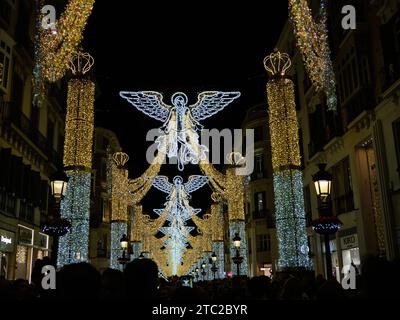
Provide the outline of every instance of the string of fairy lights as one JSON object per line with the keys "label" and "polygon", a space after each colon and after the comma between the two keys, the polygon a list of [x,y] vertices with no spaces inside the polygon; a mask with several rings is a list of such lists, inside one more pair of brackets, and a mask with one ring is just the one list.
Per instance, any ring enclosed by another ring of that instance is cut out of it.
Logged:
{"label": "string of fairy lights", "polygon": [[42,21],[45,15],[40,11],[44,4],[44,0],[37,0],[36,3],[37,12],[35,42],[35,65],[33,75],[33,89],[34,103],[40,107],[45,95],[45,82],[55,82],[63,77],[69,68],[68,63],[79,50],[79,46],[83,38],[83,32],[93,8],[95,0],[70,0],[62,13],[55,22],[53,28],[45,29],[42,25]]}
{"label": "string of fairy lights", "polygon": [[310,78],[316,90],[324,92],[327,99],[327,104],[328,110],[336,111],[337,105],[336,86],[328,39],[326,0],[319,0],[320,6],[319,19],[314,18],[307,0],[289,0],[289,15],[292,22],[294,32],[297,45],[302,55],[305,67]]}

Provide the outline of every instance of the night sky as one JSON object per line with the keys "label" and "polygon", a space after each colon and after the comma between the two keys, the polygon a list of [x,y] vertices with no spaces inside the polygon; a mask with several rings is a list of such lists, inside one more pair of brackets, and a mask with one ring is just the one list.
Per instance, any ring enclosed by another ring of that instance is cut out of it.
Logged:
{"label": "night sky", "polygon": [[[148,165],[145,158],[146,149],[151,143],[144,140],[148,129],[160,127],[161,123],[142,114],[126,101],[119,97],[119,91],[125,90],[132,91],[149,90],[162,92],[166,103],[170,102],[171,95],[178,90],[188,94],[190,104],[196,101],[198,92],[207,90],[240,91],[242,96],[217,115],[203,122],[206,128],[240,128],[247,109],[252,106],[266,101],[265,87],[267,79],[262,62],[264,57],[272,51],[287,16],[287,1],[265,1],[227,2],[216,5],[216,1],[187,1],[182,3],[175,1],[162,2],[150,1],[114,1],[115,5],[110,5],[109,1],[97,0],[85,31],[84,49],[92,54],[95,59],[94,72],[98,86],[98,94],[95,105],[95,117],[96,125],[110,129],[116,133],[123,149],[130,157],[129,163],[130,177],[136,177],[142,173]],[[144,203],[145,210],[162,207],[165,197],[161,192],[152,190]],[[193,197],[193,206],[205,208],[209,206],[204,200],[210,193],[209,188],[204,188]],[[160,173],[172,177],[179,172],[170,166],[165,166]],[[188,167],[182,175],[186,178],[188,174],[200,174],[200,169]]]}

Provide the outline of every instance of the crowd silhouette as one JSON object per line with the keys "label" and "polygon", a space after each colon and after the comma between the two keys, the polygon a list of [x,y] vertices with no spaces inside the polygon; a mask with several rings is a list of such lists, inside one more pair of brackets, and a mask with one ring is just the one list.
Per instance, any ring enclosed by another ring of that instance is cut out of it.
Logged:
{"label": "crowd silhouette", "polygon": [[237,277],[194,282],[192,287],[187,286],[187,282],[178,277],[173,277],[167,280],[159,277],[157,264],[149,259],[136,259],[127,264],[123,272],[115,269],[107,269],[101,273],[94,267],[88,263],[80,263],[67,265],[57,271],[56,280],[56,289],[43,289],[41,285],[43,275],[41,271],[43,266],[50,264],[50,260],[46,257],[36,261],[31,277],[31,283],[25,280],[20,279],[12,281],[0,277],[0,301],[9,299],[18,300],[86,300],[90,299],[105,300],[166,301],[189,301],[193,302],[204,301],[287,300],[337,300],[372,299],[390,299],[399,297],[397,291],[400,286],[400,265],[398,261],[390,262],[380,258],[372,257],[365,259],[356,280],[356,289],[344,290],[341,285],[334,279],[325,279],[321,275],[315,276],[311,273],[302,275],[287,273],[272,278],[265,276],[249,277]]}

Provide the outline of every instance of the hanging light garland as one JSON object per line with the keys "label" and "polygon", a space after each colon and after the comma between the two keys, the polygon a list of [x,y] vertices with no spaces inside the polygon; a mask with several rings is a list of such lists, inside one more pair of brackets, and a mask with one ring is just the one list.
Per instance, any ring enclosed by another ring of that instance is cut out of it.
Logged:
{"label": "hanging light garland", "polygon": [[305,66],[308,74],[317,91],[323,91],[327,98],[327,102],[328,110],[336,110],[337,104],[336,87],[328,39],[326,0],[320,0],[320,5],[319,20],[317,21],[314,19],[307,0],[289,0],[289,13],[292,23],[295,35],[297,45],[302,55]]}
{"label": "hanging light garland", "polygon": [[264,59],[265,68],[272,76],[267,85],[267,90],[269,109],[269,126],[271,141],[273,176],[275,203],[276,226],[279,252],[278,270],[302,267],[307,269],[311,266],[310,261],[305,249],[308,245],[306,227],[303,192],[303,188],[298,135],[298,125],[295,105],[294,86],[293,82],[285,75],[291,64],[289,56],[276,51]]}

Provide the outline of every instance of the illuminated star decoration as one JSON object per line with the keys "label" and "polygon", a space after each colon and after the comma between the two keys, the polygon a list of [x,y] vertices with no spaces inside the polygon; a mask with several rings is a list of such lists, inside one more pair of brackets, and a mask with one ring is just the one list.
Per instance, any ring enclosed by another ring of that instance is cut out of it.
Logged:
{"label": "illuminated star decoration", "polygon": [[164,125],[160,128],[163,134],[155,140],[158,146],[158,151],[164,153],[170,158],[177,158],[178,166],[179,171],[183,171],[184,165],[189,163],[196,164],[207,158],[206,153],[209,148],[199,143],[199,133],[203,127],[199,122],[219,112],[229,104],[240,96],[240,92],[230,92],[208,91],[199,94],[197,102],[193,105],[187,106],[188,98],[184,93],[178,92],[171,97],[172,106],[168,105],[163,102],[163,95],[157,92],[149,91],[130,92],[121,91],[120,96],[127,100],[140,111],[151,117],[164,123]]}

